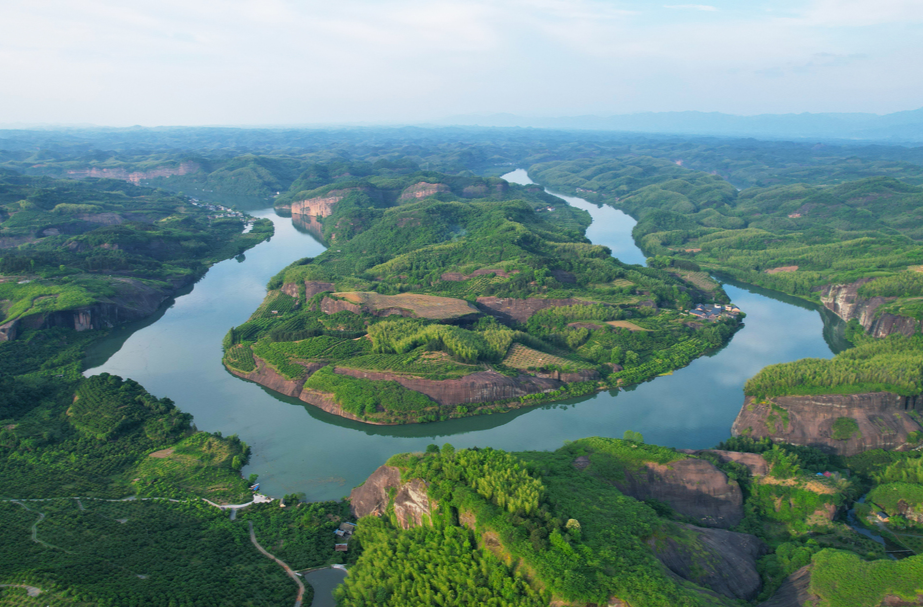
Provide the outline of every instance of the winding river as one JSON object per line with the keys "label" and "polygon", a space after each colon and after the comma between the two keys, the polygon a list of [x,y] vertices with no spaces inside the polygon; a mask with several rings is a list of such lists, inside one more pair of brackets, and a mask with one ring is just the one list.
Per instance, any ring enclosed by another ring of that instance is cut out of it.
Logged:
{"label": "winding river", "polygon": [[[193,414],[198,429],[238,435],[253,448],[253,458],[244,473],[258,473],[262,491],[273,496],[302,491],[309,500],[340,499],[394,453],[424,449],[429,444],[451,442],[455,447],[488,446],[510,450],[552,450],[566,441],[593,435],[620,437],[629,429],[643,433],[646,442],[682,448],[708,448],[729,437],[729,429],[741,405],[743,382],[766,365],[808,357],[830,357],[838,347],[842,324],[833,315],[800,300],[753,287],[727,282],[724,289],[747,315],[745,326],[726,347],[669,375],[624,391],[603,392],[577,399],[500,414],[429,424],[389,427],[371,426],[339,418],[232,376],[221,364],[221,340],[230,327],[243,323],[263,299],[267,280],[297,258],[316,256],[325,249],[311,234],[311,226],[298,227],[268,208],[251,214],[274,221],[275,236],[239,257],[216,264],[189,292],[179,295],[156,316],[114,332],[90,353],[87,375],[104,372],[132,378],[158,397],[168,396],[183,410]],[[624,213],[577,198],[562,196],[568,203],[588,211],[594,219],[587,236],[595,243],[610,247],[616,256],[629,263],[644,263],[644,257],[630,236],[635,222]],[[530,183],[521,169],[504,176],[513,183]]]}

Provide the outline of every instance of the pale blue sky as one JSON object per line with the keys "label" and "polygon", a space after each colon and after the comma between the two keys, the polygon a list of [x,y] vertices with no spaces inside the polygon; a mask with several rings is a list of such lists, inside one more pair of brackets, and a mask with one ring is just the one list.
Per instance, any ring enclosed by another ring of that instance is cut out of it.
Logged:
{"label": "pale blue sky", "polygon": [[112,0],[4,1],[0,5],[0,123],[91,123],[103,125],[291,124],[416,122],[475,112],[507,112],[527,116],[606,115],[645,111],[699,110],[744,114],[804,112],[890,112],[923,107],[923,0],[795,0],[710,3],[566,0],[409,0],[320,2],[179,0],[137,1]]}

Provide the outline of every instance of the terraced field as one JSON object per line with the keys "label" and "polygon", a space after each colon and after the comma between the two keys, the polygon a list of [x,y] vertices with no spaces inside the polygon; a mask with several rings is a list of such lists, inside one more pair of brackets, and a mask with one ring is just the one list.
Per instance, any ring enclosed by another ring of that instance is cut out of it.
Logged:
{"label": "terraced field", "polygon": [[533,349],[518,343],[513,343],[502,363],[511,368],[526,370],[552,366],[565,368],[570,367],[577,369],[584,369],[591,368],[590,365],[563,358]]}
{"label": "terraced field", "polygon": [[374,311],[390,308],[398,308],[412,311],[416,317],[438,320],[442,319],[455,318],[479,312],[473,306],[464,300],[458,299],[419,294],[404,293],[397,295],[383,295],[372,292],[341,292],[333,295],[368,308]]}

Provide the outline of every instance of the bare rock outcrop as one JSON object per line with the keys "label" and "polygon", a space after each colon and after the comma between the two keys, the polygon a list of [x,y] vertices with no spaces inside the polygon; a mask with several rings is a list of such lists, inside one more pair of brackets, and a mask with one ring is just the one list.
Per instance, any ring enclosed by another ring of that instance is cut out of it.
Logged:
{"label": "bare rock outcrop", "polygon": [[[907,397],[885,392],[849,395],[779,396],[765,402],[759,402],[752,397],[747,397],[731,428],[732,436],[768,437],[777,441],[814,447],[826,452],[841,455],[853,455],[870,449],[904,450],[913,446],[908,440],[908,435],[915,431],[923,431],[923,427],[917,420],[923,413],[923,396]],[[840,418],[852,418],[858,425],[858,431],[846,440],[833,439],[833,424]]]}
{"label": "bare rock outcrop", "polygon": [[252,381],[272,390],[290,397],[299,397],[307,377],[323,365],[318,363],[305,364],[307,375],[299,379],[289,380],[282,376],[261,358],[253,356],[257,369],[247,373],[228,367],[229,372],[237,376]]}
{"label": "bare rock outcrop", "polygon": [[787,577],[780,587],[770,599],[762,603],[757,607],[802,607],[816,605],[820,598],[810,592],[811,572],[812,566],[808,565],[796,571]]}
{"label": "bare rock outcrop", "polygon": [[481,296],[476,299],[478,307],[485,312],[492,315],[505,322],[515,321],[524,322],[537,312],[544,309],[555,307],[577,305],[590,305],[595,302],[590,302],[571,298],[565,299],[553,299],[531,298],[519,299],[511,298],[485,297]]}
{"label": "bare rock outcrop", "polygon": [[138,185],[141,181],[161,177],[180,176],[197,172],[201,169],[200,164],[190,161],[185,161],[176,166],[168,166],[158,167],[145,171],[130,171],[120,168],[99,168],[95,167],[84,169],[67,170],[68,178],[77,179],[91,177],[124,180]]}
{"label": "bare rock outcrop", "polygon": [[347,189],[332,190],[323,195],[291,202],[291,212],[293,216],[297,215],[319,217],[327,217],[332,213],[335,205],[352,192],[357,191],[361,191],[370,194],[374,194],[371,188],[345,188]]}
{"label": "bare rock outcrop", "polygon": [[422,199],[440,193],[446,193],[451,191],[449,185],[438,183],[419,182],[404,189],[399,198],[400,202],[416,199]]}
{"label": "bare rock outcrop", "polygon": [[387,512],[389,506],[392,502],[391,494],[393,493],[393,505],[394,513],[399,525],[405,529],[424,524],[424,517],[430,517],[436,505],[428,498],[426,482],[421,479],[415,479],[402,483],[399,468],[383,465],[376,470],[362,485],[353,489],[350,494],[351,511],[356,517],[371,516],[380,516]]}
{"label": "bare rock outcrop", "polygon": [[768,552],[768,547],[756,536],[719,529],[711,529],[685,524],[675,524],[674,528],[677,532],[675,536],[668,531],[666,537],[659,536],[647,541],[657,557],[670,571],[683,578],[732,599],[751,600],[756,597],[762,587],[762,580],[756,566],[757,559]]}
{"label": "bare rock outcrop", "polygon": [[114,291],[114,295],[103,297],[93,304],[76,308],[28,315],[5,322],[0,328],[0,342],[15,339],[24,328],[39,329],[55,327],[65,327],[81,331],[111,328],[123,323],[145,318],[156,312],[160,305],[172,295],[172,290],[154,288],[141,281],[128,278],[118,278],[112,280],[110,284]]}
{"label": "bare rock outcrop", "polygon": [[458,379],[442,380],[430,380],[390,373],[342,368],[337,367],[335,373],[354,377],[379,381],[395,381],[404,387],[424,394],[443,406],[451,406],[470,403],[485,403],[519,397],[530,394],[554,391],[562,387],[564,382],[552,379],[535,377],[522,374],[515,379],[491,370],[477,372]]}
{"label": "bare rock outcrop", "polygon": [[741,464],[747,467],[753,476],[763,476],[769,473],[769,465],[761,454],[711,449],[703,450],[698,450],[680,449],[679,452],[694,455],[705,453],[716,456],[721,463],[734,462]]}
{"label": "bare rock outcrop", "polygon": [[910,317],[899,316],[887,313],[876,314],[879,307],[895,299],[894,297],[878,297],[866,298],[859,296],[858,289],[874,279],[864,278],[852,283],[827,285],[821,289],[821,301],[825,307],[845,321],[856,320],[864,327],[869,334],[875,337],[884,337],[897,333],[907,336],[920,332],[920,322]]}
{"label": "bare rock outcrop", "polygon": [[640,467],[633,469],[626,468],[622,479],[608,479],[623,493],[639,500],[656,499],[669,505],[678,513],[696,521],[701,525],[726,529],[737,525],[743,518],[743,496],[738,482],[729,480],[727,475],[705,459],[685,458],[666,464],[645,461]]}
{"label": "bare rock outcrop", "polygon": [[316,295],[323,292],[330,292],[335,291],[335,283],[319,281],[305,281],[305,295],[307,300],[309,300]]}

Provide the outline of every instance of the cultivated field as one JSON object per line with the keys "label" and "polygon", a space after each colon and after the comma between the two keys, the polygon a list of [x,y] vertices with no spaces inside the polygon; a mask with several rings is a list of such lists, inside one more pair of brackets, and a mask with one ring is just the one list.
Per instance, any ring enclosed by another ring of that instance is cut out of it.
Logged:
{"label": "cultivated field", "polygon": [[398,308],[412,311],[417,317],[432,319],[442,319],[459,317],[478,312],[478,310],[466,301],[459,299],[417,294],[404,293],[397,295],[383,295],[372,292],[341,292],[333,295],[351,302],[365,306],[372,310],[378,310],[390,308]]}
{"label": "cultivated field", "polygon": [[548,366],[582,368],[590,368],[590,366],[584,363],[578,362],[559,357],[530,348],[518,343],[513,343],[502,363],[506,366],[517,369],[535,369]]}

